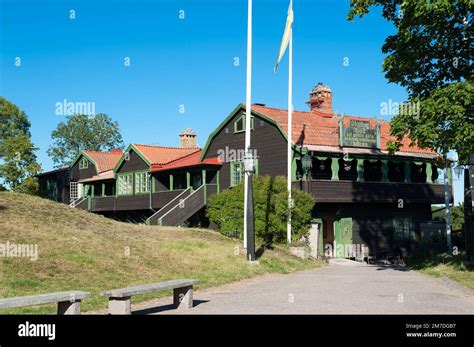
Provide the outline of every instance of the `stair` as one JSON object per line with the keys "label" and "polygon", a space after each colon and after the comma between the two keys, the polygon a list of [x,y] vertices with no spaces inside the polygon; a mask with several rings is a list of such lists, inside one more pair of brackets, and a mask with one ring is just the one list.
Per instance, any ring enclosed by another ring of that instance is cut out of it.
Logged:
{"label": "stair", "polygon": [[176,206],[177,203],[182,200],[188,197],[192,192],[192,188],[190,187],[185,190],[174,198],[164,206],[146,220],[146,224],[151,225],[155,225],[159,223],[160,218]]}
{"label": "stair", "polygon": [[[179,199],[174,198],[174,203],[168,205],[164,207],[149,219],[156,220],[158,225],[169,226],[178,226],[191,217],[201,209],[206,206],[208,197],[216,193],[217,193],[217,184],[204,184],[192,192],[183,199],[182,195]],[[166,207],[166,210],[161,214],[157,214],[161,211]]]}

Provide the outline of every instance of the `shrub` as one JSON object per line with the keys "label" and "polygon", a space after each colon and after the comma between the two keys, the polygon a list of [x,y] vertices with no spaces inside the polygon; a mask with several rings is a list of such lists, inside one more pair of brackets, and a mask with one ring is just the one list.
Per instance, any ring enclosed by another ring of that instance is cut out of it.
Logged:
{"label": "shrub", "polygon": [[[287,182],[285,177],[253,176],[255,229],[256,237],[263,240],[281,243],[286,242],[288,212],[287,193]],[[231,188],[213,196],[209,200],[207,211],[208,218],[218,226],[221,233],[228,236],[243,238],[243,208],[244,184],[242,183],[237,186]],[[294,203],[291,213],[292,217],[292,239],[296,241],[307,235],[309,231],[312,210],[314,203],[312,196],[300,190],[296,189],[291,192]]]}

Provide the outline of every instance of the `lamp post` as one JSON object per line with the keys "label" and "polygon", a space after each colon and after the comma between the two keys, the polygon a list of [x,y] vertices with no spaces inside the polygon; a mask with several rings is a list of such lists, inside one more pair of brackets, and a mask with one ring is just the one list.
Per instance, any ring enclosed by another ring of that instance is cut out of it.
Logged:
{"label": "lamp post", "polygon": [[452,251],[451,227],[450,214],[449,188],[448,175],[448,169],[450,168],[445,168],[444,170],[443,168],[444,187],[445,207],[445,211],[446,231],[448,248],[448,252],[451,253]]}
{"label": "lamp post", "polygon": [[244,168],[245,173],[248,175],[247,196],[247,211],[246,215],[247,233],[246,238],[247,260],[251,262],[255,260],[255,241],[254,218],[253,188],[252,179],[252,175],[255,171],[256,164],[255,159],[250,149],[248,149],[243,158]]}
{"label": "lamp post", "polygon": [[461,175],[464,170],[464,167],[463,166],[458,164],[454,169],[454,171],[456,175],[457,178],[459,179]]}
{"label": "lamp post", "polygon": [[472,262],[474,259],[474,247],[473,222],[472,217],[473,207],[471,191],[470,176],[470,172],[469,165],[463,165],[459,164],[453,169],[458,179],[460,179],[462,173],[464,172],[464,183],[463,187],[464,195],[464,230],[465,240],[466,258],[468,262]]}

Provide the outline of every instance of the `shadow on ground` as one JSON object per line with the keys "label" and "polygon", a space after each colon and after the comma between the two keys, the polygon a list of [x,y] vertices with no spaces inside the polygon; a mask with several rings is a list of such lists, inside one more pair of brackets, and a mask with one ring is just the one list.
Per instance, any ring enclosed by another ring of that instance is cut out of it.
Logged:
{"label": "shadow on ground", "polygon": [[[165,305],[154,307],[150,307],[138,310],[133,311],[131,315],[144,315],[160,313],[161,312],[174,310],[176,309],[174,305],[172,304],[167,304],[169,305]],[[194,308],[195,307],[201,304],[209,302],[209,300],[198,300],[194,299],[193,304]]]}

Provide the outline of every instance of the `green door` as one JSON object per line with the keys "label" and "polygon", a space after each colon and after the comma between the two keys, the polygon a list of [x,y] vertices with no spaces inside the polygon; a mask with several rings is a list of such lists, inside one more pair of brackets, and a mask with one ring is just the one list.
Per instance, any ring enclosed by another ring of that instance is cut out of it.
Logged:
{"label": "green door", "polygon": [[334,222],[335,238],[335,252],[336,258],[345,258],[349,257],[350,246],[353,242],[352,235],[352,218],[348,217],[349,218],[342,218]]}

